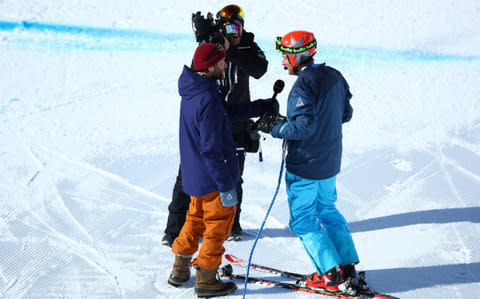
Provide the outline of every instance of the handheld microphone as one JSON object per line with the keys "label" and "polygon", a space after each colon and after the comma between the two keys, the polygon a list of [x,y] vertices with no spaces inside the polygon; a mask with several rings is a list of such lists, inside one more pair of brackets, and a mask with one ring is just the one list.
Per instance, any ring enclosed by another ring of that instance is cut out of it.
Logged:
{"label": "handheld microphone", "polygon": [[[273,92],[272,100],[276,100],[277,93],[281,93],[284,88],[285,85],[284,81],[279,79],[274,83],[273,88]],[[279,115],[275,116],[271,114],[267,113],[263,115],[255,122],[254,127],[255,129],[259,129],[258,128],[259,123],[265,119],[274,117],[279,117]],[[263,160],[263,155],[262,150],[260,144],[259,157],[259,161],[262,162]]]}
{"label": "handheld microphone", "polygon": [[[279,80],[276,81],[273,86],[273,92],[272,100],[276,100],[276,96],[282,91],[285,85],[284,81],[279,79]],[[273,113],[269,112],[271,113],[266,113],[261,116],[255,123],[252,127],[256,130],[258,130],[258,126],[260,122],[264,121],[273,117],[278,117],[280,116]]]}
{"label": "handheld microphone", "polygon": [[274,83],[273,88],[274,93],[272,97],[273,100],[275,100],[278,93],[281,93],[283,91],[285,84],[285,82],[283,80],[279,79]]}

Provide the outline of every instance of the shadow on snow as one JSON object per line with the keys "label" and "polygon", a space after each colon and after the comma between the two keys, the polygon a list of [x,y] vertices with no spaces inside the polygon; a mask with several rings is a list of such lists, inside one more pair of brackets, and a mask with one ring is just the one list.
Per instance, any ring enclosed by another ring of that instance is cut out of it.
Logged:
{"label": "shadow on snow", "polygon": [[[480,207],[469,207],[465,208],[439,209],[412,212],[363,220],[349,223],[350,230],[353,233],[372,231],[383,229],[393,228],[421,224],[442,224],[460,222],[465,222],[480,223]],[[265,228],[262,232],[262,237],[274,238],[277,237],[295,237],[295,235],[288,226],[283,228]],[[244,239],[248,240],[255,239],[259,229],[244,229]]]}
{"label": "shadow on snow", "polygon": [[378,287],[379,291],[390,293],[407,291],[417,289],[433,287],[441,285],[452,285],[474,283],[480,282],[480,263],[473,263],[469,264],[457,264],[430,266],[421,267],[372,270],[367,271],[368,281],[371,281],[373,288]]}
{"label": "shadow on snow", "polygon": [[441,224],[459,222],[471,222],[480,223],[480,207],[469,207],[465,208],[461,208],[443,209],[420,211],[388,216],[353,222],[349,224],[352,233],[371,231],[390,228],[421,224]]}

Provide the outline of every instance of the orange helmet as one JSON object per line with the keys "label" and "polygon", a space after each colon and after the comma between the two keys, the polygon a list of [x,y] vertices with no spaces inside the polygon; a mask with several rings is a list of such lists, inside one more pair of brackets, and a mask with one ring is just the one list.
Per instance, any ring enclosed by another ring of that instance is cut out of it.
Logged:
{"label": "orange helmet", "polygon": [[292,31],[281,37],[276,37],[276,50],[286,54],[289,60],[293,67],[297,67],[303,63],[311,57],[316,53],[316,47],[317,43],[313,33],[305,31]]}

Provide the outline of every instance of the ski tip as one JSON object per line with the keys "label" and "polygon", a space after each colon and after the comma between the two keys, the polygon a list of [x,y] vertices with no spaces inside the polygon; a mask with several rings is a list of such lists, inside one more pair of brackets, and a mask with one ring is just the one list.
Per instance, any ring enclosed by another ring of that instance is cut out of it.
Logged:
{"label": "ski tip", "polygon": [[224,256],[226,260],[228,260],[230,262],[234,263],[238,261],[239,260],[236,256],[229,254],[225,254],[225,256]]}

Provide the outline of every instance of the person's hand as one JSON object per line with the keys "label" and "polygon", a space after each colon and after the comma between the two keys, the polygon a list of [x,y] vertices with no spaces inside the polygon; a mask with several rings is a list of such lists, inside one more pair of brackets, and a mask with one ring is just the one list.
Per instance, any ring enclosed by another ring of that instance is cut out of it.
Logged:
{"label": "person's hand", "polygon": [[272,133],[272,129],[279,124],[284,122],[283,117],[280,117],[278,113],[264,113],[258,121],[257,125],[257,129],[263,132],[268,134]]}
{"label": "person's hand", "polygon": [[224,40],[223,46],[226,52],[227,50],[228,52],[228,50],[230,47],[230,43],[227,37],[223,36]]}
{"label": "person's hand", "polygon": [[235,188],[232,189],[226,192],[220,192],[220,196],[223,208],[224,207],[231,207],[237,204],[238,202],[237,193],[235,189]]}
{"label": "person's hand", "polygon": [[283,116],[279,116],[279,121],[272,129],[271,133],[272,137],[277,138],[283,138],[280,135],[280,131],[283,127],[286,122],[284,117]]}

